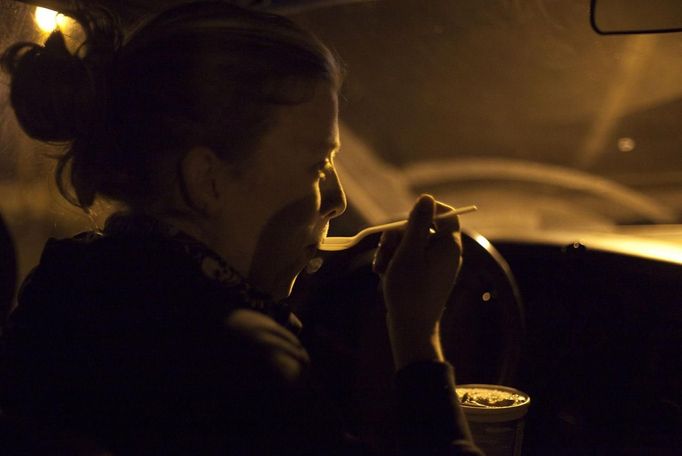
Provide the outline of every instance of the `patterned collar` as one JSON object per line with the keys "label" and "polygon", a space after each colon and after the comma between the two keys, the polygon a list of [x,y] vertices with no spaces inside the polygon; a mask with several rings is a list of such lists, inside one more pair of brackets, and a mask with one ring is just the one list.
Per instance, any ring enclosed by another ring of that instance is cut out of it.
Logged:
{"label": "patterned collar", "polygon": [[256,289],[237,271],[228,265],[222,257],[203,243],[171,225],[150,216],[137,214],[121,213],[116,213],[108,218],[102,233],[105,236],[153,237],[162,239],[168,243],[168,247],[187,255],[195,262],[207,277],[219,283],[231,292],[237,294],[243,303],[249,308],[265,314],[297,333],[300,331],[300,322],[291,312],[290,306],[284,301],[275,301],[267,294]]}

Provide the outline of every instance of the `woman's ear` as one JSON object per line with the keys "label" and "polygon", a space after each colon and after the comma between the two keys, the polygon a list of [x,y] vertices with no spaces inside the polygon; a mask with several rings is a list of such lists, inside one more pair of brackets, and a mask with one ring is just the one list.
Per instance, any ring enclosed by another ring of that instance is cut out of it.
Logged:
{"label": "woman's ear", "polygon": [[192,209],[198,212],[202,215],[210,217],[215,215],[220,210],[222,197],[220,184],[223,178],[225,164],[221,158],[217,156],[213,150],[207,147],[198,146],[190,149],[181,160],[179,174],[181,191],[186,204]]}

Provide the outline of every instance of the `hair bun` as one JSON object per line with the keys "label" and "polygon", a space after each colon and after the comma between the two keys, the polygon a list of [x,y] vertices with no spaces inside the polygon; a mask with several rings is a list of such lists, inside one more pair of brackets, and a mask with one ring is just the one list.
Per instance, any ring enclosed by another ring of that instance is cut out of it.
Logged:
{"label": "hair bun", "polygon": [[95,86],[87,65],[78,57],[69,52],[62,33],[58,30],[51,33],[43,47],[33,43],[17,43],[6,50],[1,59],[2,68],[11,75],[10,97],[19,123],[30,137],[44,141],[68,141],[87,133],[94,116]]}

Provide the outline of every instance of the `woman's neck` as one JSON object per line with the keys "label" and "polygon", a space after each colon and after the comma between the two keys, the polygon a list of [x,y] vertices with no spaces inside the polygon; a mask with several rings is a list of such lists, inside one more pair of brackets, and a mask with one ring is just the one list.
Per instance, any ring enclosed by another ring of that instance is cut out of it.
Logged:
{"label": "woman's neck", "polygon": [[215,233],[215,224],[212,224],[210,220],[201,220],[191,214],[176,210],[172,211],[159,211],[150,215],[161,221],[170,225],[204,244],[223,258],[227,264],[244,277],[248,277],[249,266],[250,258],[239,250],[239,246],[232,245],[226,237],[224,233]]}

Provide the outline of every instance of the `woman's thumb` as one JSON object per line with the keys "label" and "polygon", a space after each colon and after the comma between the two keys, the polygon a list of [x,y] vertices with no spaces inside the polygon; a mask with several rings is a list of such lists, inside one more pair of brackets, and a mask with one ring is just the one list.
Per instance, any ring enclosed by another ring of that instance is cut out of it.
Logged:
{"label": "woman's thumb", "polygon": [[411,211],[401,247],[406,247],[410,249],[425,249],[428,244],[429,238],[429,231],[433,222],[435,207],[435,200],[431,195],[425,194],[420,196],[417,202]]}

